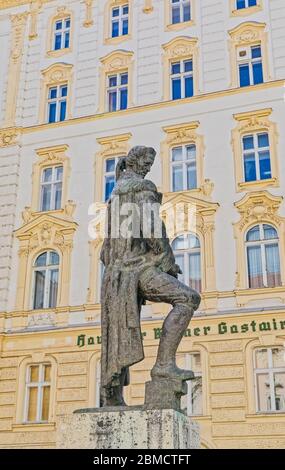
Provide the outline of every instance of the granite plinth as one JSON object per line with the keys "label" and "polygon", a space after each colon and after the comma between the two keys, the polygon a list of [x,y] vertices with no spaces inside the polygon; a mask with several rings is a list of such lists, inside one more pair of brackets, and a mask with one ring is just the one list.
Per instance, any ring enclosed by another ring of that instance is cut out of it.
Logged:
{"label": "granite plinth", "polygon": [[172,409],[146,409],[142,407],[109,407],[104,408],[76,410],[72,415],[59,417],[57,425],[57,448],[64,449],[192,449],[200,447],[199,432],[199,425],[182,413]]}

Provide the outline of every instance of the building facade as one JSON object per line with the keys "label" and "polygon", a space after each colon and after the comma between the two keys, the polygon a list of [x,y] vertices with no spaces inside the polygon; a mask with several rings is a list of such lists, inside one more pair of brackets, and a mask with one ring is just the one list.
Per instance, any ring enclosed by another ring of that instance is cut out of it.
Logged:
{"label": "building facade", "polygon": [[[94,212],[94,202],[103,209],[113,187],[115,162],[135,144],[154,146],[158,155],[150,176],[164,195],[162,215],[167,217],[169,207],[175,208],[175,221],[169,229],[175,255],[184,272],[184,281],[202,292],[202,301],[179,348],[178,364],[195,370],[196,379],[189,384],[183,406],[201,425],[202,448],[285,448],[285,161],[284,157],[285,5],[282,0],[33,0],[0,0],[0,316],[0,448],[54,448],[57,417],[79,408],[99,406],[100,368],[100,285],[102,271],[99,256],[102,240]],[[125,393],[127,404],[143,404],[145,381],[154,362],[162,321],[168,310],[167,305],[149,304],[142,309],[142,326],[145,348],[145,360],[131,368],[131,382]],[[190,227],[187,213],[195,210],[195,227]]]}

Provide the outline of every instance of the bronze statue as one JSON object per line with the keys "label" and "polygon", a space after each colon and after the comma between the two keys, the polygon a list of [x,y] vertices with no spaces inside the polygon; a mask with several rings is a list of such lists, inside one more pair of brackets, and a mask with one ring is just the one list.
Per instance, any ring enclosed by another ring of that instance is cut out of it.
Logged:
{"label": "bronze statue", "polygon": [[[116,184],[108,203],[108,227],[101,253],[101,259],[105,267],[101,296],[102,308],[101,398],[103,406],[124,406],[123,387],[129,383],[129,367],[144,359],[143,345],[140,324],[140,316],[141,306],[147,301],[168,303],[173,306],[163,324],[156,362],[151,372],[152,381],[147,384],[146,405],[168,406],[169,401],[165,400],[165,385],[176,384],[172,391],[179,399],[185,393],[184,382],[194,377],[192,371],[180,369],[176,366],[176,351],[194,312],[200,304],[200,295],[194,290],[178,280],[180,269],[175,260],[164,225],[160,219],[162,231],[160,238],[154,235],[153,223],[146,237],[141,223],[144,204],[161,204],[162,194],[158,192],[154,183],[144,178],[153,166],[156,153],[152,147],[137,146],[132,148],[127,156],[119,160],[116,169]],[[116,216],[121,224],[126,220],[126,211],[120,209],[130,204],[137,206],[138,233],[127,236],[121,233],[112,234],[112,222]],[[116,210],[112,210],[115,199],[119,200]],[[176,400],[176,408],[180,406]],[[181,384],[181,391],[177,384]]]}

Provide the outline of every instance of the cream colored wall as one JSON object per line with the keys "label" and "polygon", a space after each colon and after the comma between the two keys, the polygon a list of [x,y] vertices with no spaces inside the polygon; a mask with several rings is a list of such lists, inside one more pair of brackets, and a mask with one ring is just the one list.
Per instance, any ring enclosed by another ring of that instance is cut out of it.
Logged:
{"label": "cream colored wall", "polygon": [[[285,432],[284,413],[256,414],[252,362],[254,348],[260,347],[283,346],[285,338],[285,320],[284,311],[279,310],[261,314],[252,313],[204,316],[196,316],[191,323],[191,336],[183,339],[179,349],[179,355],[191,352],[200,352],[201,356],[203,383],[203,416],[194,418],[200,423],[202,446],[208,448],[285,448]],[[56,328],[51,331],[41,332],[34,327],[22,334],[5,335],[2,346],[0,398],[0,447],[28,447],[37,448],[54,447],[56,423],[59,415],[69,413],[76,409],[95,406],[96,392],[95,380],[96,362],[100,356],[100,348],[97,344],[77,347],[78,336],[82,334],[94,338],[96,343],[101,330],[93,322],[68,329]],[[22,407],[24,396],[24,371],[26,364],[51,361],[53,369],[52,391],[55,395],[50,410],[50,420],[48,424],[32,425],[22,423]],[[143,321],[142,331],[146,333],[144,338],[145,360],[131,368],[131,385],[126,388],[125,397],[128,403],[134,405],[142,404],[144,399],[144,382],[150,378],[149,372],[154,362],[158,343],[154,336],[154,329],[161,327],[161,321]],[[264,322],[272,322],[273,317],[278,324],[283,320],[283,329],[273,330],[265,332],[230,333],[230,326],[235,325],[239,327],[254,320],[258,324]],[[223,322],[227,323],[228,333],[218,334],[218,325]],[[200,327],[200,336],[195,336],[193,331]],[[206,336],[202,333],[205,326],[210,327]]]}

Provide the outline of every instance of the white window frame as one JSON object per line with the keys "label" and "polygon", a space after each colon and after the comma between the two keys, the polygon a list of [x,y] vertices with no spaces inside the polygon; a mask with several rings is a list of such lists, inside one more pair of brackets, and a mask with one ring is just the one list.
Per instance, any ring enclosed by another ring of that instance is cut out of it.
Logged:
{"label": "white window frame", "polygon": [[[202,406],[201,413],[199,414],[193,414],[192,399],[192,393],[193,385],[192,380],[187,381],[187,415],[190,416],[203,416],[204,412],[203,407],[203,382],[202,369],[200,372],[195,372],[195,378],[201,378],[202,380]],[[185,356],[185,369],[188,370],[192,370],[192,366],[193,358],[194,355],[198,355],[200,356],[201,366],[201,370],[202,368],[202,357],[200,352],[190,352],[192,353],[187,353]]]}
{"label": "white window frame", "polygon": [[[171,16],[171,24],[178,24],[183,23],[189,21],[191,21],[192,17],[191,0],[179,0],[179,2],[174,3],[172,2],[174,1],[170,0]],[[180,9],[179,19],[181,20],[177,23],[173,23],[172,21],[173,17],[173,11],[175,6],[177,9],[178,5]],[[186,5],[189,4],[190,10],[190,19],[188,20],[184,20],[184,5]]]}
{"label": "white window frame", "polygon": [[[103,183],[103,199],[105,203],[106,201],[106,178],[109,176],[114,176],[115,179],[116,175],[116,166],[120,158],[119,156],[115,156],[111,157],[105,158],[104,162],[104,166]],[[106,164],[107,160],[114,160],[115,162],[115,170],[113,171],[107,172],[106,169]]]}
{"label": "white window frame", "polygon": [[[252,133],[243,135],[242,138],[243,160],[243,172],[244,182],[246,182],[245,173],[245,157],[246,155],[254,153],[255,155],[256,182],[257,181],[261,181],[260,173],[260,167],[259,152],[263,152],[268,151],[269,153],[270,165],[271,163],[270,141],[270,137],[268,132],[259,132],[255,133]],[[252,136],[253,137],[254,145],[253,149],[244,150],[243,147],[243,139],[247,137],[251,137]],[[264,147],[259,147],[258,144],[258,136],[265,134],[268,136],[268,146]],[[269,178],[268,179],[272,178],[272,171],[271,169],[271,174]],[[262,180],[262,181],[266,181],[266,179]]]}
{"label": "white window frame", "polygon": [[[196,234],[192,233],[184,233],[180,235],[184,237],[184,239],[190,236],[196,237],[199,243],[199,247],[191,248],[187,248],[178,250],[173,248],[174,257],[179,256],[183,256],[183,274],[178,275],[180,280],[184,283],[189,286],[189,284],[188,280],[190,279],[189,266],[189,257],[195,253],[199,253],[200,255],[200,275],[201,291],[202,289],[202,274],[201,269],[202,271],[201,260],[201,245],[199,237]],[[172,246],[174,242],[179,236],[179,235],[172,241]]]}
{"label": "white window frame", "polygon": [[[185,84],[186,78],[192,77],[193,81],[193,96],[194,94],[194,71],[193,66],[194,68],[193,58],[188,58],[190,59],[186,59],[178,60],[179,61],[174,60],[170,62],[170,84],[172,101],[177,99],[173,97],[173,91],[172,82],[175,80],[180,79],[181,94],[181,98],[179,99],[183,99],[186,98],[185,89]],[[181,70],[184,70],[184,64],[187,62],[192,62],[192,71],[190,71],[184,72],[186,71],[181,72]],[[180,63],[180,73],[174,74],[172,72],[172,66],[179,63]]]}
{"label": "white window frame", "polygon": [[[48,87],[47,111],[47,123],[51,124],[52,122],[49,121],[50,109],[50,105],[54,103],[56,103],[56,115],[55,122],[64,122],[60,121],[61,103],[65,101],[66,103],[66,112],[64,121],[65,120],[66,120],[67,112],[67,108],[68,88],[68,84],[66,83],[67,84],[63,84],[51,86]],[[50,94],[52,89],[57,89],[57,97],[55,98],[50,98]],[[67,88],[67,92],[65,96],[60,96],[61,93],[61,89],[66,87]]]}
{"label": "white window frame", "polygon": [[[127,106],[128,108],[129,90],[128,88],[129,84],[129,76],[128,71],[124,71],[126,72],[120,72],[112,74],[108,74],[107,77],[107,108],[108,112],[113,112],[120,111],[121,109],[120,104],[121,96],[121,92],[123,89],[127,89]],[[109,94],[116,92],[116,109],[114,110],[110,110],[109,107]],[[109,86],[109,82],[110,78],[115,77],[116,75],[117,81],[117,85],[115,86]],[[122,75],[126,75],[128,76],[128,80],[127,84],[121,84],[121,77]]]}
{"label": "white window frame", "polygon": [[[183,183],[182,188],[180,191],[189,191],[198,188],[188,188],[187,181],[187,168],[189,164],[193,163],[194,159],[187,158],[187,147],[195,146],[195,163],[196,179],[196,183],[198,178],[197,169],[197,145],[194,143],[190,143],[188,144],[174,146],[170,148],[170,155],[171,183],[171,190],[172,192],[176,192],[178,191],[174,191],[173,172],[173,168],[177,166],[182,166]],[[178,148],[182,148],[182,160],[178,161],[173,161],[173,150]]]}
{"label": "white window frame", "polygon": [[[44,294],[43,309],[48,308],[54,308],[49,306],[50,284],[51,271],[57,270],[55,268],[57,267],[58,276],[57,297],[56,306],[58,299],[59,294],[60,278],[60,265],[61,261],[60,256],[58,252],[54,250],[48,250],[38,254],[34,261],[33,268],[33,275],[31,303],[31,309],[36,310],[34,307],[35,296],[36,276],[36,271],[46,271],[44,290]],[[43,253],[47,253],[47,261],[45,266],[35,266],[36,261],[40,255],[45,254]],[[59,258],[59,264],[55,265],[50,265],[48,264],[51,252],[55,252]]]}
{"label": "white window frame", "polygon": [[[279,235],[277,229],[273,225],[261,223],[262,224],[256,224],[251,227],[246,231],[245,238],[246,263],[247,275],[247,281],[248,287],[250,290],[249,283],[249,273],[248,264],[249,266],[248,257],[248,252],[247,248],[253,246],[257,246],[261,247],[262,272],[263,282],[264,287],[268,287],[267,270],[266,265],[267,267],[266,261],[265,246],[268,245],[277,244],[278,248],[279,255],[280,271],[281,276],[281,269],[280,246],[280,240]],[[251,229],[258,225],[259,227],[261,240],[253,241],[247,241],[246,239],[247,235]],[[263,225],[268,225],[274,229],[277,233],[277,238],[271,239],[264,239],[264,230]]]}
{"label": "white window frame", "polygon": [[[130,9],[129,4],[127,1],[124,5],[120,5],[112,7],[111,12],[111,38],[114,38],[123,36],[127,36],[128,33],[129,35],[129,13]],[[119,24],[119,32],[118,36],[112,36],[113,27],[113,23],[115,23],[116,22],[120,23]],[[128,32],[127,34],[123,34],[123,21],[127,19],[128,21]],[[119,14],[117,17],[113,17],[113,10],[115,9],[119,9]],[[126,14],[123,13],[123,7],[124,9],[127,5],[128,7],[128,13]]]}
{"label": "white window frame", "polygon": [[[70,47],[70,43],[71,23],[71,18],[72,17],[68,16],[65,18],[59,19],[54,21],[54,25],[53,29],[54,33],[53,38],[53,50],[55,51],[64,49],[68,49]],[[56,41],[56,36],[59,36],[60,34],[61,40],[61,45],[60,49],[55,49]],[[66,36],[67,33],[69,33],[69,43],[68,47],[65,46]],[[62,28],[58,30],[56,28],[57,23],[60,23],[58,22],[62,22]],[[67,19],[68,21],[69,19],[70,23],[69,27],[65,26]]]}
{"label": "white window frame", "polygon": [[[42,414],[43,398],[43,388],[49,386],[51,394],[51,379],[49,382],[45,382],[44,379],[45,366],[49,366],[52,368],[51,363],[44,363],[42,364],[30,364],[27,366],[26,373],[25,392],[24,409],[24,413],[23,422],[28,424],[33,423],[46,423],[50,420],[44,420],[40,419]],[[37,388],[37,412],[36,421],[28,421],[29,399],[29,388]],[[30,378],[31,368],[31,367],[35,366],[39,367],[39,377],[38,382],[30,382]],[[50,400],[49,402],[49,416],[50,414]]]}
{"label": "white window frame", "polygon": [[[263,66],[262,46],[261,43],[257,43],[259,44],[253,44],[249,46],[241,47],[238,49],[238,53],[242,50],[246,50],[247,52],[248,58],[244,59],[239,57],[240,56],[237,57],[238,67],[238,73],[239,85],[241,88],[240,77],[240,66],[247,65],[248,65],[249,69],[250,85],[248,86],[252,86],[254,85],[254,81],[253,66],[255,63],[261,62],[262,67],[263,75],[264,73]],[[261,56],[257,58],[252,58],[252,49],[256,48],[259,47],[261,52]],[[249,54],[250,52],[250,56],[249,58]],[[263,76],[263,80],[264,79],[264,75]]]}
{"label": "white window frame", "polygon": [[[258,348],[253,351],[254,357],[254,385],[255,389],[256,409],[256,413],[285,413],[285,409],[283,410],[276,410],[276,399],[274,391],[274,373],[285,373],[285,367],[273,367],[273,358],[272,349],[279,349],[283,350],[285,356],[285,349],[280,346],[265,348]],[[270,390],[270,398],[271,408],[273,403],[273,409],[269,410],[259,410],[258,403],[259,405],[258,394],[259,394],[257,376],[262,374],[265,375],[265,374],[269,376]],[[256,352],[263,349],[267,349],[267,356],[268,368],[258,369],[256,363]]]}
{"label": "white window frame", "polygon": [[[56,210],[55,207],[55,201],[56,187],[60,182],[61,184],[61,191],[63,187],[63,172],[64,170],[63,165],[54,165],[56,166],[44,167],[42,170],[41,174],[40,193],[40,204],[39,211],[43,212],[48,211]],[[50,208],[48,209],[43,209],[43,188],[46,186],[51,186],[51,197]],[[45,182],[43,181],[45,169],[46,170],[48,169],[52,169],[52,178],[50,182]],[[62,168],[62,176],[61,180],[57,180],[55,174],[56,176],[56,171],[58,168]],[[62,197],[61,195],[61,200],[60,207],[61,209],[62,201]]]}

